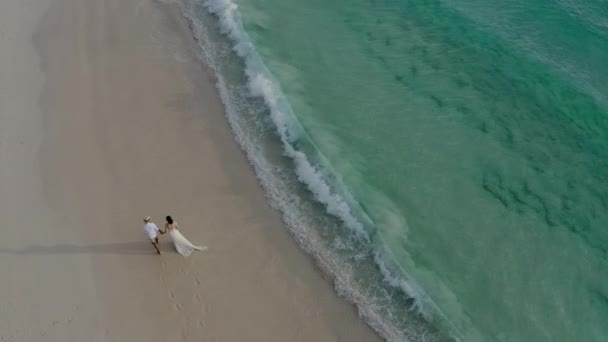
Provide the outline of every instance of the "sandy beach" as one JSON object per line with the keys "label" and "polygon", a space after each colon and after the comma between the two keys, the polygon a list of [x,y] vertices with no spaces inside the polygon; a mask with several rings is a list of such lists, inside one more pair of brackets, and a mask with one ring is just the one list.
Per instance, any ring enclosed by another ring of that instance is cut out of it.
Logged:
{"label": "sandy beach", "polygon": [[[30,342],[75,341],[123,342],[234,341],[378,341],[376,334],[358,317],[355,307],[337,296],[331,284],[289,236],[277,213],[268,204],[245,157],[233,140],[210,73],[197,57],[192,34],[175,5],[151,0],[5,0],[0,2],[0,217],[2,221],[0,244],[0,341]],[[163,256],[157,256],[141,230],[142,218],[148,214],[160,226],[166,214],[174,215],[186,237],[210,249],[185,259],[173,251],[166,236],[161,237]]]}

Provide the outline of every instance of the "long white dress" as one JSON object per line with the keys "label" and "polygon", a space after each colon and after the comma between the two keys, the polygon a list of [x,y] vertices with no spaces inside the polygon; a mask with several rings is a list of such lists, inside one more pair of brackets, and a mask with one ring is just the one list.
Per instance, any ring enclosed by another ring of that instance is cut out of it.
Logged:
{"label": "long white dress", "polygon": [[194,245],[183,236],[179,231],[179,230],[174,228],[169,230],[169,234],[172,240],[176,250],[178,253],[184,256],[189,256],[193,252],[197,250],[202,251],[207,250],[207,246],[198,246]]}

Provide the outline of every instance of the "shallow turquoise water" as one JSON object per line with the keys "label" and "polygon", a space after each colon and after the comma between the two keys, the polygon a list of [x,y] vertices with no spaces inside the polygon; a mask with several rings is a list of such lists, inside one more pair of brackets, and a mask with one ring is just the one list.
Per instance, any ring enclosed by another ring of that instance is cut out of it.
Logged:
{"label": "shallow turquoise water", "polygon": [[284,0],[189,2],[191,19],[202,27],[203,49],[220,76],[220,84],[236,136],[251,160],[273,204],[282,211],[295,236],[337,279],[339,290],[357,304],[367,320],[389,340],[536,341],[608,341],[608,39],[608,3],[601,1],[361,0],[304,1]]}

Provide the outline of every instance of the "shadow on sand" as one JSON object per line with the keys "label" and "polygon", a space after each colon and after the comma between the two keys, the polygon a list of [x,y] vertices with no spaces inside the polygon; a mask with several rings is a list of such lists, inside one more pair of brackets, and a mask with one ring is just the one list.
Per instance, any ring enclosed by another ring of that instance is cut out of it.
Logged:
{"label": "shadow on sand", "polygon": [[105,254],[128,255],[155,255],[156,253],[153,247],[150,243],[140,241],[138,242],[111,243],[105,244],[79,245],[67,244],[61,244],[48,246],[40,245],[34,245],[18,249],[0,248],[0,254],[29,255],[58,255],[81,254]]}

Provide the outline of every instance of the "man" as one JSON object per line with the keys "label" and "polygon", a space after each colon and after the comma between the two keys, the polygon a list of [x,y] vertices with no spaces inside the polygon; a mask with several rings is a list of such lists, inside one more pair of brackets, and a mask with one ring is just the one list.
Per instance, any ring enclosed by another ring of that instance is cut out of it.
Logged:
{"label": "man", "polygon": [[164,234],[164,232],[159,229],[152,221],[151,223],[151,218],[152,217],[148,216],[144,218],[144,223],[145,223],[143,227],[144,231],[150,240],[159,255],[161,254],[159,247],[158,233]]}

